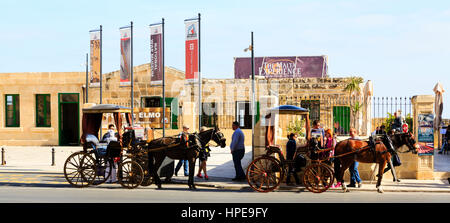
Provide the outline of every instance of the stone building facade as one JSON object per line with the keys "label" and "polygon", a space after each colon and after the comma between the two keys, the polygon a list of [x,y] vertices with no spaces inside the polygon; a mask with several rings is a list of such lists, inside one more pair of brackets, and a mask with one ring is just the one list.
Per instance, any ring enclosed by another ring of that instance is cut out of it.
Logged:
{"label": "stone building facade", "polygon": [[84,93],[85,73],[81,72],[35,72],[31,73],[1,73],[0,78],[2,81],[0,85],[0,124],[0,144],[9,146],[54,145],[66,144],[75,146],[78,142],[80,125],[81,110],[80,109],[83,103]]}
{"label": "stone building facade", "polygon": [[[264,152],[264,117],[268,108],[280,105],[290,104],[310,109],[310,120],[320,119],[323,127],[333,129],[336,121],[346,128],[352,126],[357,127],[361,135],[367,135],[372,130],[369,125],[371,118],[364,115],[370,104],[365,94],[366,85],[360,85],[361,91],[352,99],[344,89],[350,78],[284,78],[270,79],[256,77],[255,84],[256,118],[254,135],[252,135],[251,120],[252,82],[248,79],[202,79],[202,126],[219,127],[227,139],[228,146],[233,132],[231,125],[233,121],[239,121],[246,137],[245,144],[252,145],[252,138],[255,143],[254,157]],[[0,73],[1,82],[0,87],[0,129],[0,144],[8,146],[23,146],[78,145],[81,132],[81,109],[86,102],[86,93],[88,93],[87,102],[99,104],[100,100],[100,89],[96,87],[86,87],[86,79],[85,72],[36,72],[32,73]],[[192,132],[199,129],[199,121],[198,84],[185,81],[184,71],[165,66],[166,82],[165,91],[166,99],[165,103],[168,110],[166,129],[166,135],[176,135],[182,125],[189,125]],[[134,105],[136,112],[157,111],[162,105],[162,86],[150,85],[150,68],[149,63],[134,67]],[[419,157],[409,153],[400,155],[403,162],[397,173],[400,178],[414,178],[427,179],[439,177],[447,177],[448,173],[433,174],[433,160],[429,157]],[[131,87],[119,85],[119,71],[103,74],[102,103],[131,106]],[[432,98],[417,97],[417,104],[413,99],[415,112],[427,111],[432,108]],[[359,169],[362,179],[373,179],[373,171],[377,168],[375,164],[362,164]],[[287,133],[286,129],[280,129],[276,143],[285,148]],[[357,102],[363,105],[363,109],[355,113],[351,108]],[[156,138],[162,136],[162,129],[158,128],[154,130]],[[106,117],[103,123],[104,130],[112,120]],[[137,123],[143,120],[136,114]],[[347,138],[345,132],[339,139]],[[281,118],[279,122],[290,123]],[[142,122],[145,128],[148,123]]]}

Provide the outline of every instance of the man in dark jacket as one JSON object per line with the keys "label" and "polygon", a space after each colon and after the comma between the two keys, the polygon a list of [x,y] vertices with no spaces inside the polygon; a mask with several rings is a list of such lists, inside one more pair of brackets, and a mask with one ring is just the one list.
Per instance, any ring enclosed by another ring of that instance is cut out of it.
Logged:
{"label": "man in dark jacket", "polygon": [[402,123],[401,116],[398,112],[394,112],[394,116],[395,118],[392,124],[391,123],[392,130],[395,130],[397,132],[401,132],[402,130]]}
{"label": "man in dark jacket", "polygon": [[[286,159],[288,160],[292,160],[296,157],[294,157],[296,150],[296,139],[297,137],[295,133],[291,133],[288,138],[289,138],[289,140],[286,145]],[[286,180],[286,184],[290,184],[290,176],[293,175],[297,185],[301,184],[300,183],[300,181],[296,172],[300,170],[297,170],[291,166],[289,166],[288,174],[287,175]]]}

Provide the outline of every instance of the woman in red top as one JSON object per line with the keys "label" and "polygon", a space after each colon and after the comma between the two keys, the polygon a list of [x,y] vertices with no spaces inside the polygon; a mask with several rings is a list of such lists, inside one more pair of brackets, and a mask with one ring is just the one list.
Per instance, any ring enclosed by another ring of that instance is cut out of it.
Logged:
{"label": "woman in red top", "polygon": [[[334,148],[336,145],[336,139],[333,135],[333,133],[330,128],[325,131],[325,149],[333,148],[329,151],[329,157],[335,156],[334,155]],[[330,159],[330,162],[333,162],[333,164],[335,167],[335,172],[337,170],[340,164],[338,159]],[[336,188],[341,187],[341,183],[339,181],[338,183],[333,185],[332,188]]]}

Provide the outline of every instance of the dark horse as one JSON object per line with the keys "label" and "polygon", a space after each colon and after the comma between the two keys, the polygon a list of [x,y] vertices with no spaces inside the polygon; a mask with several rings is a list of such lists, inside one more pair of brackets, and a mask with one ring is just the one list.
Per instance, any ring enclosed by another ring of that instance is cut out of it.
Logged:
{"label": "dark horse", "polygon": [[[416,143],[414,136],[409,132],[405,133],[390,133],[389,136],[392,142],[392,146],[396,149],[395,150],[392,154],[393,155],[397,155],[398,150],[402,147],[406,145],[409,149],[407,151],[402,153],[404,153],[411,152],[416,154],[417,152],[418,146]],[[391,164],[393,163],[388,163],[388,165],[386,169],[384,169],[384,173],[385,173],[390,170],[391,170],[394,179],[392,180],[399,182],[398,178],[397,178],[394,165]]]}
{"label": "dark horse", "polygon": [[157,173],[157,171],[161,165],[166,156],[172,159],[179,160],[188,160],[189,166],[189,176],[188,183],[189,189],[196,189],[194,182],[194,178],[195,162],[199,155],[200,150],[211,140],[212,140],[222,147],[226,147],[224,135],[216,128],[215,129],[211,129],[198,133],[189,134],[188,147],[180,144],[180,137],[168,137],[152,140],[147,146],[149,157],[149,169],[153,176],[155,183],[160,190],[161,186],[161,181]]}
{"label": "dark horse", "polygon": [[[356,161],[364,163],[375,163],[379,164],[378,177],[376,187],[378,192],[382,193],[383,191],[381,185],[382,178],[386,164],[391,161],[392,152],[395,152],[393,146],[394,145],[393,140],[391,142],[391,138],[386,134],[381,136],[382,142],[374,142],[374,148],[370,146],[370,141],[366,141],[354,139],[348,139],[340,142],[336,145],[335,150],[335,156],[340,160],[341,166],[339,173],[336,173],[336,179],[342,183],[342,188],[346,193],[348,190],[343,179],[344,173],[346,169],[348,169],[353,162]],[[415,141],[413,135],[408,135],[408,137],[404,137],[402,141],[396,141],[395,145],[399,145],[404,142],[409,147],[411,151],[415,151],[418,146]]]}

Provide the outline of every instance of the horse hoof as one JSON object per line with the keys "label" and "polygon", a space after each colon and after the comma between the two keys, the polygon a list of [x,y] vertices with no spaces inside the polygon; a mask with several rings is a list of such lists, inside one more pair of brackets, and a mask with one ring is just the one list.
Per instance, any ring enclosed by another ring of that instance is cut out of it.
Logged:
{"label": "horse hoof", "polygon": [[383,189],[380,187],[377,188],[378,193],[384,193]]}

